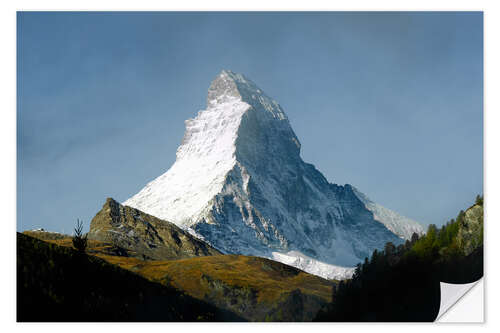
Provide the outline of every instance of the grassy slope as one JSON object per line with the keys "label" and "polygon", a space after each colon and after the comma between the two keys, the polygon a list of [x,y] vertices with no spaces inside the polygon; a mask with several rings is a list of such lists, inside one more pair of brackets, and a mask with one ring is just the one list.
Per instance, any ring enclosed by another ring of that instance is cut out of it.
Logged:
{"label": "grassy slope", "polygon": [[[121,267],[135,271],[151,280],[170,285],[185,291],[190,295],[199,299],[203,299],[224,308],[229,309],[250,320],[275,320],[294,321],[311,320],[323,304],[331,301],[332,282],[323,279],[283,264],[262,258],[237,255],[227,255],[211,256],[168,261],[155,261],[143,262],[137,259],[103,255],[102,258]],[[302,304],[301,309],[282,309],[281,314],[278,308],[290,302],[288,298],[298,298]]]}
{"label": "grassy slope", "polygon": [[176,289],[152,282],[134,273],[108,263],[97,257],[79,254],[73,249],[52,244],[18,233],[17,238],[17,321],[198,321],[237,321],[243,319],[227,311],[219,309],[214,306],[186,295]]}
{"label": "grassy slope", "polygon": [[[135,272],[152,281],[177,288],[198,299],[207,301],[219,307],[230,310],[249,320],[311,321],[321,306],[331,301],[332,287],[333,283],[321,278],[280,263],[263,258],[234,255],[225,255],[211,256],[165,261],[148,261],[116,254],[116,250],[111,245],[91,240],[89,252],[105,260],[122,268]],[[71,238],[51,240],[49,236],[44,236],[48,242],[71,247]]]}

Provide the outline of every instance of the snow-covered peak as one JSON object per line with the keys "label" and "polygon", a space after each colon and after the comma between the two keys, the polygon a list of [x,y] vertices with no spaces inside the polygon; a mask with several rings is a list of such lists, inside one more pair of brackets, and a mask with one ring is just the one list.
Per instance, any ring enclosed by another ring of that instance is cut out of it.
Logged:
{"label": "snow-covered peak", "polygon": [[266,111],[271,114],[272,117],[281,120],[288,120],[287,116],[279,104],[273,99],[268,96],[252,81],[241,74],[233,72],[229,70],[223,70],[212,82],[208,90],[207,101],[207,108],[210,108],[232,100],[235,98],[240,100],[254,107],[262,108],[262,111]]}
{"label": "snow-covered peak", "polygon": [[196,117],[185,121],[186,129],[182,143],[177,152],[177,160],[188,158],[195,158],[212,156],[219,159],[233,158],[245,160],[250,159],[254,160],[262,158],[262,154],[286,154],[298,160],[300,153],[300,143],[293,130],[285,113],[280,105],[273,99],[268,96],[252,81],[240,74],[224,69],[212,82],[208,90],[207,103],[207,109],[200,111]]}
{"label": "snow-covered peak", "polygon": [[174,222],[179,225],[187,227],[199,220],[200,216],[204,216],[209,203],[221,190],[227,175],[237,163],[249,163],[254,165],[271,154],[276,156],[276,160],[289,159],[299,160],[300,145],[281,107],[278,103],[266,95],[251,81],[242,75],[224,69],[211,83],[208,91],[207,108],[198,112],[196,117],[185,121],[186,130],[181,144],[177,150],[175,163],[166,173],[155,179],[133,197],[124,202],[123,204],[142,209],[152,215]]}
{"label": "snow-covered peak", "polygon": [[[398,235],[411,231],[413,226],[397,214],[371,202],[348,185],[340,186],[330,183],[313,165],[305,163],[300,156],[301,146],[281,106],[243,75],[224,70],[211,83],[208,92],[206,109],[201,111],[192,119],[186,120],[186,131],[182,142],[178,149],[176,162],[168,171],[148,184],[138,193],[123,203],[165,220],[173,222],[204,239],[223,253],[234,253],[267,257],[287,263],[321,276],[338,278],[352,274],[352,267],[389,241],[398,244],[404,241]],[[403,232],[397,228],[403,223]]]}
{"label": "snow-covered peak", "polygon": [[229,71],[224,70],[212,81],[208,90],[207,101],[207,109],[216,105],[224,103],[231,99],[241,99],[241,96],[237,88],[235,81],[229,73]]}

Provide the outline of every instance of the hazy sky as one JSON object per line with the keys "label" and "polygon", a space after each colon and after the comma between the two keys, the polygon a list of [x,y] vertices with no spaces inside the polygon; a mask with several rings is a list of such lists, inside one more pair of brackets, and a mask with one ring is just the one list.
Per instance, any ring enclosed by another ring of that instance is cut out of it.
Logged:
{"label": "hazy sky", "polygon": [[49,230],[71,233],[77,218],[84,219],[85,228],[108,196],[123,202],[171,166],[184,132],[184,121],[204,108],[209,83],[223,68],[243,73],[282,105],[302,145],[302,158],[313,164],[333,183],[354,185],[376,202],[425,224],[442,224],[470,205],[477,194],[483,192],[483,18],[481,13],[95,13],[27,13],[18,13],[17,24],[18,154],[17,231],[41,227]]}

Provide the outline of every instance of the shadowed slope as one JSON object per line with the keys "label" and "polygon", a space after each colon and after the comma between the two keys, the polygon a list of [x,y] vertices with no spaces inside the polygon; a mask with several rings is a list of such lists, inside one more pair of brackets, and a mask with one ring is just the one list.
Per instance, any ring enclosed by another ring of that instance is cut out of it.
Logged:
{"label": "shadowed slope", "polygon": [[227,311],[219,309],[202,301],[193,298],[173,288],[149,281],[138,275],[110,264],[96,257],[79,254],[75,250],[49,243],[18,233],[17,238],[17,321],[239,321],[243,319]]}

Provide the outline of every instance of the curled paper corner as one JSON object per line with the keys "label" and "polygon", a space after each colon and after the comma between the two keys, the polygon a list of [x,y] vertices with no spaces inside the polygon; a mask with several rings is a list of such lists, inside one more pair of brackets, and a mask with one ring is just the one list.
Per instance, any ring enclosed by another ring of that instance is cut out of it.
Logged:
{"label": "curled paper corner", "polygon": [[[467,284],[453,284],[440,282],[440,290],[441,294],[440,303],[440,309],[435,321],[438,322],[473,322],[480,323],[484,322],[483,307],[483,294],[484,290],[483,279]],[[468,293],[474,288],[473,292]]]}

